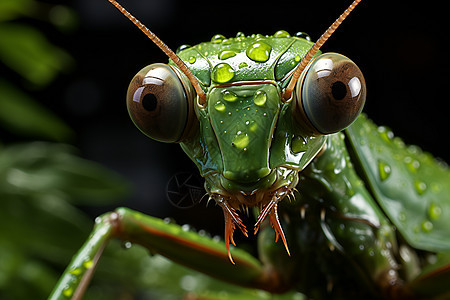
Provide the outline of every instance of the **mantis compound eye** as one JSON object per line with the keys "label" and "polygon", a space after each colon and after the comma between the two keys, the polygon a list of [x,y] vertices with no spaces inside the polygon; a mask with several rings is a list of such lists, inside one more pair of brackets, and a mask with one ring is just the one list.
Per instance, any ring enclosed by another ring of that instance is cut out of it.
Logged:
{"label": "mantis compound eye", "polygon": [[335,53],[326,53],[319,56],[312,61],[307,69],[303,79],[296,87],[297,102],[296,106],[302,110],[303,114],[318,133],[323,134],[329,134],[337,132],[349,126],[360,114],[364,105],[366,96],[366,90],[365,81],[362,73],[355,63],[345,56]]}
{"label": "mantis compound eye", "polygon": [[135,75],[130,84],[127,93],[127,107],[132,120],[137,127],[145,134],[151,138],[163,142],[179,142],[186,136],[191,126],[193,116],[195,119],[195,114],[192,107],[192,94],[185,91],[189,89],[182,81],[181,76],[170,66],[163,64],[152,64],[142,69]]}

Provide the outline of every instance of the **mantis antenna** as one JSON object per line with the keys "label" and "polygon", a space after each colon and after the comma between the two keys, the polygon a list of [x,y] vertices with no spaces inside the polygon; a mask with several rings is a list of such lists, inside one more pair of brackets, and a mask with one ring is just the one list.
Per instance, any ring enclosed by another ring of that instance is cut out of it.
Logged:
{"label": "mantis antenna", "polygon": [[201,106],[205,106],[207,101],[206,95],[194,75],[181,59],[163,42],[151,31],[124,8],[115,0],[107,0],[112,4],[125,16],[145,34],[149,38],[154,42],[154,44],[160,48],[180,69],[187,77],[196,91],[198,98],[198,104]]}
{"label": "mantis antenna", "polygon": [[315,54],[317,53],[320,48],[328,39],[345,19],[353,10],[359,3],[362,0],[355,0],[340,16],[321,36],[311,48],[303,58],[297,68],[293,74],[289,83],[285,90],[283,97],[286,101],[289,100],[297,82],[301,74],[307,65],[312,59]]}

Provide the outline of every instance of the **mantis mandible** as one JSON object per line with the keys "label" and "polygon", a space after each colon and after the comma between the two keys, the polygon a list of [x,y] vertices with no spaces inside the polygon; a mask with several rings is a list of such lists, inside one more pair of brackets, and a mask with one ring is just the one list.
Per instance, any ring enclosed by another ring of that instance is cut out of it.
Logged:
{"label": "mantis mandible", "polygon": [[[163,142],[178,143],[196,165],[205,180],[205,188],[209,196],[223,211],[225,223],[224,243],[217,243],[206,237],[180,230],[179,226],[122,207],[98,218],[92,234],[67,268],[50,299],[81,298],[104,248],[110,239],[116,237],[139,244],[176,262],[223,280],[244,286],[280,293],[295,289],[314,299],[350,298],[355,297],[401,299],[450,298],[450,291],[446,283],[450,278],[450,242],[448,221],[450,217],[450,173],[446,165],[414,146],[407,146],[386,127],[378,127],[361,113],[367,93],[362,72],[349,58],[337,53],[321,53],[320,48],[360,2],[355,0],[315,43],[303,33],[293,36],[285,31],[278,31],[272,36],[239,34],[231,38],[216,34],[210,41],[174,52],[155,35],[114,0],[108,0],[152,40],[170,59],[169,64],[152,64],[142,69],[131,81],[127,95],[128,110],[133,121],[140,130],[150,137]],[[258,234],[259,258],[252,257],[244,251],[230,246],[236,229],[247,237],[249,231],[239,216],[250,207],[258,211],[253,233]],[[357,286],[351,279],[359,276]]]}

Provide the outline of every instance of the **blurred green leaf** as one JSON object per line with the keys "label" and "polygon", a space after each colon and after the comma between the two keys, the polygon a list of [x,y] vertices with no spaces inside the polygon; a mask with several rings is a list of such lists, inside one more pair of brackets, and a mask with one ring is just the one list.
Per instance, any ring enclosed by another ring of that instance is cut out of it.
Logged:
{"label": "blurred green leaf", "polygon": [[111,203],[112,199],[122,198],[128,193],[129,187],[121,176],[112,172],[99,164],[75,156],[73,148],[67,145],[38,142],[9,146],[0,151],[0,189],[3,193],[36,196],[56,195],[60,197],[64,196],[66,200],[76,204],[100,205]]}
{"label": "blurred green leaf", "polygon": [[35,6],[35,5],[34,1],[30,0],[1,0],[0,3],[0,22],[2,21],[6,21],[11,20],[23,15],[29,15],[32,10]]}
{"label": "blurred green leaf", "polygon": [[52,81],[59,72],[66,69],[73,61],[66,52],[48,42],[44,35],[37,30],[28,26],[17,24],[0,23],[0,59],[6,65],[37,86],[42,86],[47,84]]}
{"label": "blurred green leaf", "polygon": [[0,123],[2,123],[12,132],[17,134],[33,136],[58,141],[66,141],[73,136],[73,131],[61,120],[48,110],[34,101],[26,94],[22,92],[6,81],[0,78]]}
{"label": "blurred green leaf", "polygon": [[55,283],[62,268],[69,262],[70,258],[87,237],[94,223],[92,219],[73,205],[82,203],[87,205],[110,204],[118,198],[123,198],[129,190],[126,180],[96,163],[77,157],[73,147],[66,145],[41,142],[0,147],[0,299],[45,299]]}

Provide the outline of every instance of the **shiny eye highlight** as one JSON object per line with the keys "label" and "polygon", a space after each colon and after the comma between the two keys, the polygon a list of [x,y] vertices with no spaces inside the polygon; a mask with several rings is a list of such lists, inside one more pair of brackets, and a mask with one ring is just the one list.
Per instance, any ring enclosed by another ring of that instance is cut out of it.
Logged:
{"label": "shiny eye highlight", "polygon": [[360,114],[364,105],[366,96],[366,90],[365,81],[362,73],[355,63],[345,56],[335,53],[325,53],[314,59],[307,70],[301,83],[297,85],[296,91],[297,101],[296,105],[300,107],[310,123],[318,133],[325,134],[329,134],[337,132],[349,126]]}
{"label": "shiny eye highlight", "polygon": [[192,118],[196,116],[193,110],[192,99],[192,95],[186,92],[186,89],[179,75],[170,66],[163,64],[152,64],[142,69],[135,75],[130,84],[127,93],[127,107],[132,120],[137,127],[145,134],[153,139],[164,142],[178,142],[182,140],[189,131]]}

